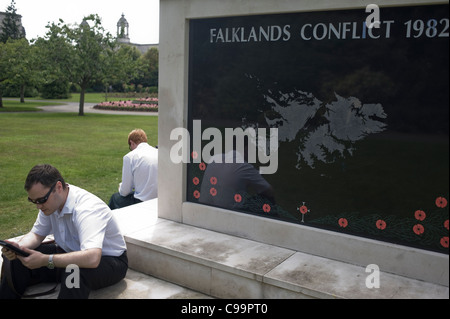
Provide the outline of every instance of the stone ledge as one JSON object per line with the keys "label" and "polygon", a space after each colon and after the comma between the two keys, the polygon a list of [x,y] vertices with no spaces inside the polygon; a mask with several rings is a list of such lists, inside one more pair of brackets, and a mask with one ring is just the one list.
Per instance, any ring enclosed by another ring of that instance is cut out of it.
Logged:
{"label": "stone ledge", "polygon": [[228,235],[163,219],[157,217],[157,199],[115,211],[127,242],[131,268],[187,287],[218,298],[389,298],[449,298],[449,288],[388,273],[380,272],[380,288],[367,289],[365,282],[368,275],[363,267],[353,265]]}
{"label": "stone ledge", "polygon": [[370,264],[376,264],[385,272],[392,273],[397,275],[448,287],[449,283],[449,256],[444,254],[380,241],[293,223],[285,222],[254,215],[241,213],[204,205],[188,202],[182,204],[183,216],[183,223],[189,225],[256,241],[326,258],[364,267]]}

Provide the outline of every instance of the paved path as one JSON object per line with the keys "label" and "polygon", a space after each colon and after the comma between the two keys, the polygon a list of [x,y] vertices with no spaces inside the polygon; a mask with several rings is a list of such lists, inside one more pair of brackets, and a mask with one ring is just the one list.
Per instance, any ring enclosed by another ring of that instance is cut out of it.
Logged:
{"label": "paved path", "polygon": [[[49,103],[61,103],[60,105],[40,106],[38,108],[45,112],[64,113],[66,112],[71,113],[79,113],[79,102],[50,101]],[[158,116],[158,112],[149,112],[127,111],[120,111],[104,110],[94,109],[94,106],[98,103],[84,103],[84,113],[110,114],[119,115],[131,115],[154,116]],[[42,102],[42,100],[25,99],[26,101],[33,102]],[[5,98],[2,100],[19,100],[16,98]]]}
{"label": "paved path", "polygon": [[[148,112],[126,111],[121,111],[101,110],[92,108],[97,104],[95,103],[84,103],[84,112],[87,113],[110,114],[121,115],[133,115],[154,116],[158,116],[158,112]],[[63,104],[54,106],[44,106],[38,107],[45,112],[66,112],[79,113],[79,102],[63,102]]]}

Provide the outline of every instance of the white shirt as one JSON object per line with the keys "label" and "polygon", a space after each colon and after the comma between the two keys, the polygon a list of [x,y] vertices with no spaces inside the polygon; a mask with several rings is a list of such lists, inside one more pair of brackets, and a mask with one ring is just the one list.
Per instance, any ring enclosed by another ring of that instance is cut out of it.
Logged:
{"label": "white shirt", "polygon": [[157,186],[158,164],[158,150],[146,143],[140,143],[135,149],[123,157],[122,180],[119,186],[119,192],[121,196],[126,196],[134,192],[134,197],[142,201],[150,200],[157,197]]}
{"label": "white shirt", "polygon": [[31,231],[36,234],[42,236],[53,234],[55,239],[56,244],[60,246],[65,252],[81,251],[93,248],[98,248],[102,249],[102,255],[107,256],[120,256],[126,249],[126,243],[119,229],[118,223],[108,206],[99,198],[83,189],[72,185],[68,185],[69,189],[68,197],[62,210],[58,210],[49,216],[47,216],[40,210],[36,221]]}

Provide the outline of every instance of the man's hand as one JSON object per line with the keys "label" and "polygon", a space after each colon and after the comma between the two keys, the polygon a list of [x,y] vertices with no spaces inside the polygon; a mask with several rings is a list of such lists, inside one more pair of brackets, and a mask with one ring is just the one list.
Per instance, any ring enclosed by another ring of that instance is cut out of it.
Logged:
{"label": "man's hand", "polygon": [[[17,257],[16,253],[15,252],[8,249],[4,247],[3,247],[1,251],[4,256],[9,260],[11,261],[16,259]],[[6,241],[10,244],[19,248],[21,248],[17,243],[9,241]]]}
{"label": "man's hand", "polygon": [[26,248],[22,248],[24,251],[30,254],[28,257],[16,256],[22,263],[24,266],[30,269],[35,269],[43,267],[48,265],[48,260],[49,256],[37,251]]}

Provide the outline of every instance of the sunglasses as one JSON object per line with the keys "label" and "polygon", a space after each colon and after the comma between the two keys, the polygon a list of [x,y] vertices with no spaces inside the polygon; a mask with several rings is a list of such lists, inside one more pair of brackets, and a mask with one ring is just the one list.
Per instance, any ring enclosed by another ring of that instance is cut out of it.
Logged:
{"label": "sunglasses", "polygon": [[39,198],[35,200],[33,200],[28,197],[28,201],[34,204],[44,204],[48,199],[51,193],[55,187],[57,183],[57,181],[50,189],[48,193],[43,197]]}

